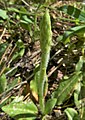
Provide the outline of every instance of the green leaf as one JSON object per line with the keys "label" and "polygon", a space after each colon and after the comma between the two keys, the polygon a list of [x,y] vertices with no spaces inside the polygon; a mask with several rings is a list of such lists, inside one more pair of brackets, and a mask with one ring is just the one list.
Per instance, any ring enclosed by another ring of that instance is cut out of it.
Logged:
{"label": "green leaf", "polygon": [[76,106],[78,109],[78,111],[82,119],[80,120],[84,120],[85,116],[85,85],[84,87],[81,83],[81,90],[79,94],[78,101],[77,99],[76,95],[77,97],[77,93],[74,93],[74,98]]}
{"label": "green leaf", "polygon": [[33,24],[32,20],[27,17],[27,15],[23,15],[21,20],[20,21],[20,22],[28,24],[30,23]]}
{"label": "green leaf", "polygon": [[24,55],[25,49],[24,43],[19,39],[16,43],[16,49],[17,49],[13,56],[12,57],[12,61],[21,57]]}
{"label": "green leaf", "polygon": [[79,98],[81,95],[80,96],[81,88],[81,82],[80,81],[76,84],[74,94],[74,101],[77,108],[79,109],[81,105],[81,101],[80,103]]}
{"label": "green leaf", "polygon": [[9,10],[7,11],[11,11],[14,12],[19,13],[19,10],[13,7],[7,8]]}
{"label": "green leaf", "polygon": [[4,19],[7,19],[8,18],[7,11],[0,9],[0,17]]}
{"label": "green leaf", "polygon": [[16,46],[19,48],[25,48],[23,41],[20,39],[16,42]]}
{"label": "green leaf", "polygon": [[30,83],[30,87],[32,92],[32,94],[37,101],[38,101],[38,92],[39,86],[38,82],[39,84],[39,79],[40,71],[39,71],[35,73],[34,80],[33,79]]}
{"label": "green leaf", "polygon": [[[85,12],[81,11],[81,10],[76,8],[73,6],[67,5],[65,5],[57,9],[64,12],[65,13],[70,14],[68,15],[72,16],[78,20],[78,19],[84,21],[85,21]],[[77,35],[80,39],[80,37],[85,38],[84,34],[85,32],[85,25],[80,25],[82,26],[78,26],[70,29],[64,33],[63,38],[61,38],[61,42],[62,40],[65,44],[65,40],[66,41],[68,37],[70,37],[74,35]],[[84,41],[85,39],[81,39]]]}
{"label": "green leaf", "polygon": [[51,112],[55,105],[57,100],[56,98],[53,98],[49,99],[46,103],[45,110],[45,114],[49,114]]}
{"label": "green leaf", "polygon": [[[33,72],[35,72],[34,79],[35,80],[31,80],[30,85],[31,90],[32,94],[37,101],[38,101],[38,97],[39,83],[39,77],[40,75],[39,66],[36,71]],[[44,84],[44,90],[43,88],[44,92],[43,90],[44,96],[45,97],[46,96],[48,89],[48,79],[46,74],[46,80]],[[38,71],[37,72],[37,70],[38,70]]]}
{"label": "green leaf", "polygon": [[32,120],[36,118],[38,111],[38,110],[35,104],[31,101],[28,102],[26,101],[23,102],[21,96],[20,98],[18,97],[16,98],[15,99],[15,100],[10,103],[10,104],[3,107],[2,106],[2,110],[10,116],[17,119],[17,120],[21,120],[22,118],[25,119],[26,117],[26,120]]}
{"label": "green leaf", "polygon": [[83,107],[83,111],[82,120],[85,120],[85,107]]}
{"label": "green leaf", "polygon": [[74,19],[78,19],[82,21],[85,21],[85,11],[84,13],[81,9],[77,9],[76,7],[69,5],[65,5],[59,8],[57,9],[61,11],[62,11],[67,14],[70,15],[70,16],[76,18]]}
{"label": "green leaf", "polygon": [[0,94],[5,91],[5,90],[7,86],[7,82],[5,74],[3,74],[0,78]]}
{"label": "green leaf", "polygon": [[[85,58],[84,60],[82,72],[83,78],[82,82],[85,87]],[[85,52],[85,47],[84,50]]]}
{"label": "green leaf", "polygon": [[[75,109],[71,108],[66,108],[68,109],[64,109],[66,110],[64,111],[68,117],[68,120],[79,120],[81,120],[77,118],[79,118],[78,115],[77,111]],[[75,118],[76,116],[76,119]]]}
{"label": "green leaf", "polygon": [[83,100],[85,97],[85,85],[82,85],[81,88],[80,94],[80,98]]}
{"label": "green leaf", "polygon": [[67,99],[71,92],[74,88],[74,87],[80,78],[81,76],[81,72],[78,72],[76,73],[66,80],[64,80],[60,83],[58,88],[53,92],[52,96],[53,98],[57,98],[57,105],[60,105]]}
{"label": "green leaf", "polygon": [[1,43],[0,46],[0,60],[5,51],[7,47],[7,43]]}
{"label": "green leaf", "polygon": [[[64,43],[66,43],[67,39],[72,36],[75,35],[77,35],[79,37],[83,37],[84,38],[85,29],[85,25],[80,25],[82,26],[78,26],[71,28],[64,33],[63,35],[64,36],[60,38],[62,39],[58,39]],[[84,39],[83,40],[84,42]],[[69,41],[68,40],[68,42],[69,42]]]}
{"label": "green leaf", "polygon": [[84,60],[83,56],[80,56],[80,58],[77,64],[76,65],[76,71],[80,71],[82,69]]}
{"label": "green leaf", "polygon": [[16,9],[18,8],[11,7],[6,9],[8,9],[8,11],[16,12],[14,13],[24,14],[28,15],[27,11],[23,11]]}
{"label": "green leaf", "polygon": [[24,55],[25,49],[21,49],[19,52],[19,56],[22,57]]}

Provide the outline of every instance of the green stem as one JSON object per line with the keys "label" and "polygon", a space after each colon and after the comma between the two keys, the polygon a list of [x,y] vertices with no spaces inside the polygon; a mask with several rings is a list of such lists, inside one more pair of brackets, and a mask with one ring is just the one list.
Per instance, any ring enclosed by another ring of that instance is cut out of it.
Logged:
{"label": "green stem", "polygon": [[39,101],[40,107],[42,114],[44,113],[45,105],[44,91],[44,89],[46,78],[46,71],[49,59],[50,53],[50,51],[48,52],[44,53],[46,52],[42,53],[41,60],[40,73],[39,87]]}
{"label": "green stem", "polygon": [[39,91],[39,99],[40,109],[42,113],[42,115],[44,115],[45,107],[45,95],[44,97],[45,90],[45,86],[47,82],[46,70],[48,65],[50,53],[51,46],[52,40],[52,35],[51,26],[51,22],[50,18],[49,11],[50,10],[46,9],[45,14],[43,16],[40,26],[40,45],[42,54],[41,59],[40,72],[39,85],[39,89],[38,87]]}

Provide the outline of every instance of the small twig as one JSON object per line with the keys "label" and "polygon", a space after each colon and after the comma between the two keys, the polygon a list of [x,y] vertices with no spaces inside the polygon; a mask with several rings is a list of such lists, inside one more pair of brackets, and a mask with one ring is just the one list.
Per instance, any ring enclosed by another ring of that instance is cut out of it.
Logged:
{"label": "small twig", "polygon": [[12,50],[8,57],[8,62],[9,60],[8,65],[9,66],[12,61],[11,57],[16,48],[16,45],[15,45]]}
{"label": "small twig", "polygon": [[34,52],[32,56],[30,56],[30,59],[33,59],[36,55],[40,54],[41,50],[37,50],[39,51]]}
{"label": "small twig", "polygon": [[27,84],[27,81],[25,81],[20,83],[19,83],[7,90],[1,94],[0,93],[0,97],[4,96],[5,95],[11,91],[15,88],[17,89],[18,86],[18,89],[23,85]]}
{"label": "small twig", "polygon": [[55,67],[52,71],[48,73],[48,77],[49,77],[61,66],[63,62],[63,60],[62,60],[57,67]]}
{"label": "small twig", "polygon": [[34,76],[34,73],[33,73],[25,80],[28,81]]}
{"label": "small twig", "polygon": [[50,58],[50,61],[57,55],[63,51],[63,48],[59,50]]}
{"label": "small twig", "polygon": [[30,93],[29,93],[24,97],[23,101],[24,101],[29,97]]}
{"label": "small twig", "polygon": [[0,66],[2,62],[9,49],[10,48],[10,44],[12,44],[13,41],[11,41],[11,42],[8,46],[5,51],[2,57],[1,56],[0,64]]}
{"label": "small twig", "polygon": [[25,5],[29,7],[30,6],[25,0],[21,0]]}
{"label": "small twig", "polygon": [[[15,50],[16,46],[17,45],[15,45],[10,53],[8,57],[8,61],[9,60]],[[10,62],[9,63],[10,65]]]}
{"label": "small twig", "polygon": [[[10,44],[12,44],[13,41],[11,41],[11,42],[8,46],[5,51],[0,61],[0,66],[2,62],[9,49],[10,48]],[[0,72],[0,77],[2,75],[6,67],[6,63],[7,63],[6,61],[1,71]]]}
{"label": "small twig", "polygon": [[0,76],[1,76],[6,68],[6,62],[0,72]]}
{"label": "small twig", "polygon": [[6,28],[5,27],[0,37],[0,42],[1,44],[1,40],[5,33],[6,32]]}
{"label": "small twig", "polygon": [[11,94],[10,93],[7,97],[0,101],[0,104],[3,104],[10,96],[11,98]]}
{"label": "small twig", "polygon": [[6,73],[4,74],[7,75],[17,68],[18,66],[18,65],[12,68]]}

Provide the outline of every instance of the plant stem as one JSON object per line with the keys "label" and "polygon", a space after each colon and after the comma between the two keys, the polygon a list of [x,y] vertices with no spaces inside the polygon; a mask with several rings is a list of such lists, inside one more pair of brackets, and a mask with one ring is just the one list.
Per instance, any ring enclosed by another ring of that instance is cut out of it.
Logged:
{"label": "plant stem", "polygon": [[40,74],[39,87],[39,100],[40,108],[42,112],[43,113],[44,113],[45,105],[44,93],[44,89],[46,78],[46,71],[49,59],[50,54],[50,50],[49,52],[43,53],[42,52],[41,61],[40,70]]}
{"label": "plant stem", "polygon": [[45,89],[46,89],[45,86],[47,82],[47,78],[46,71],[48,65],[50,53],[51,46],[52,40],[52,35],[51,26],[51,22],[50,18],[49,11],[50,10],[46,9],[45,14],[44,14],[41,22],[40,31],[40,45],[42,54],[41,57],[40,73],[39,84],[38,91],[39,89],[39,99],[40,109],[42,113],[42,115],[44,115],[45,105],[45,95],[44,97]]}

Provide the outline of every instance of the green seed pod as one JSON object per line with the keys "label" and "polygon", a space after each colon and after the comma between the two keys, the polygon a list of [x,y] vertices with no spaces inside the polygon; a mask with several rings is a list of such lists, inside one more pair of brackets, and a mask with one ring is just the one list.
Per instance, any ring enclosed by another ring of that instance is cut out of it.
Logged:
{"label": "green seed pod", "polygon": [[49,9],[48,11],[47,9],[42,19],[40,26],[40,44],[42,52],[49,52],[51,47],[52,41],[52,35],[51,26],[51,22],[49,13]]}

